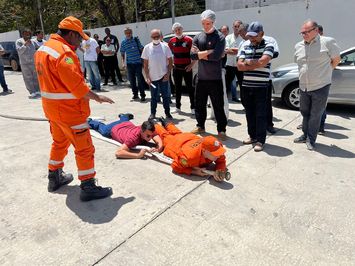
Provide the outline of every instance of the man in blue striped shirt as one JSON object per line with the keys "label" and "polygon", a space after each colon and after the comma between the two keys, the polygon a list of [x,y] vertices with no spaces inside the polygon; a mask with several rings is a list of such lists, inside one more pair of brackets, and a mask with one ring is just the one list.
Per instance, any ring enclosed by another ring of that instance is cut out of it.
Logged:
{"label": "man in blue striped shirt", "polygon": [[252,22],[249,26],[246,34],[249,38],[249,40],[245,42],[241,48],[237,65],[239,70],[244,71],[243,87],[245,94],[245,107],[249,138],[249,139],[243,141],[243,144],[255,144],[254,151],[262,151],[265,143],[266,135],[266,128],[267,124],[266,117],[267,95],[267,90],[269,85],[270,69],[270,61],[273,57],[274,51],[274,47],[272,43],[265,41],[263,27],[260,22]]}
{"label": "man in blue striped shirt", "polygon": [[[133,97],[132,99],[135,100],[139,99],[138,94],[139,89],[142,103],[143,101],[144,103],[146,94],[145,93],[145,84],[144,78],[142,72],[142,63],[141,54],[143,47],[138,37],[132,37],[132,29],[126,27],[124,31],[125,37],[126,38],[122,41],[120,50],[122,58],[122,64],[124,68],[127,65],[128,78],[132,89]],[[137,86],[136,79],[138,79],[138,89]]]}

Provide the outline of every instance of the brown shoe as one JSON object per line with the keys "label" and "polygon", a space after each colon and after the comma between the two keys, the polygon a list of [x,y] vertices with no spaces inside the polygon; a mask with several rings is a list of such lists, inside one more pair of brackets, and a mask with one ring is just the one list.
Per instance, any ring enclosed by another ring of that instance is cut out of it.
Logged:
{"label": "brown shoe", "polygon": [[218,139],[222,141],[224,141],[228,138],[225,132],[219,132],[218,135]]}
{"label": "brown shoe", "polygon": [[205,129],[199,128],[201,127],[197,127],[191,131],[191,133],[196,134],[200,134],[205,133]]}
{"label": "brown shoe", "polygon": [[256,141],[258,140],[249,138],[243,141],[244,146],[245,145],[247,145],[252,144],[258,142]]}
{"label": "brown shoe", "polygon": [[265,145],[261,144],[263,143],[257,142],[254,147],[254,151],[257,152],[259,152],[263,150],[263,146]]}

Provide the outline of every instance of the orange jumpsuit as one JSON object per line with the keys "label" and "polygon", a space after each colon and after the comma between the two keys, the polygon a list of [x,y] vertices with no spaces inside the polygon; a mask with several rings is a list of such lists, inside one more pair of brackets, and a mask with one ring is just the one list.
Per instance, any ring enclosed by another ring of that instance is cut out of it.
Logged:
{"label": "orange jumpsuit", "polygon": [[[213,162],[205,158],[202,154],[202,138],[192,133],[184,133],[180,130],[174,125],[170,123],[165,128],[158,124],[155,125],[155,130],[158,135],[162,138],[164,147],[164,154],[169,157],[173,159],[171,166],[174,172],[181,174],[191,175],[192,169],[194,167],[203,167]],[[224,154],[215,161],[216,166],[214,170],[226,170],[226,159]]]}
{"label": "orange jumpsuit", "polygon": [[53,141],[50,152],[49,169],[53,171],[64,166],[63,160],[68,151],[68,147],[72,144],[75,149],[75,154],[78,171],[78,176],[81,181],[89,179],[94,177],[96,173],[94,167],[94,153],[95,149],[92,143],[87,119],[90,114],[89,100],[83,97],[89,92],[89,88],[86,84],[80,68],[80,63],[78,58],[74,51],[75,48],[68,43],[58,34],[53,34],[48,42],[39,48],[35,55],[35,63],[42,96],[42,104],[44,112],[50,123],[50,129]]}

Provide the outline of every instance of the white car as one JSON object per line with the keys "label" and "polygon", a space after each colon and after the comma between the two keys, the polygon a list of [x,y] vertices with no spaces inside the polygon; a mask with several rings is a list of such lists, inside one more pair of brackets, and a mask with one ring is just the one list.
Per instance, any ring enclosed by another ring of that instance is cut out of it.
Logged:
{"label": "white car", "polygon": [[[355,105],[355,47],[353,47],[341,52],[341,61],[338,66],[334,69],[332,77],[332,83],[330,89],[328,101],[330,103],[338,103]],[[279,67],[272,72],[273,94],[273,98],[281,98],[288,107],[292,109],[298,109],[300,104],[299,77],[297,64],[293,63],[294,64],[289,64]]]}

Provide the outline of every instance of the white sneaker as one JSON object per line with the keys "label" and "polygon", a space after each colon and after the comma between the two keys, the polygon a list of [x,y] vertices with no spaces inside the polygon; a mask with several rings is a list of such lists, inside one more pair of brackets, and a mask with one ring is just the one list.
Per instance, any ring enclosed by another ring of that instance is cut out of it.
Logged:
{"label": "white sneaker", "polygon": [[34,91],[34,93],[31,93],[30,96],[28,96],[29,99],[33,99],[37,97],[37,95]]}
{"label": "white sneaker", "polygon": [[195,115],[195,109],[191,109],[191,114],[194,115]]}

